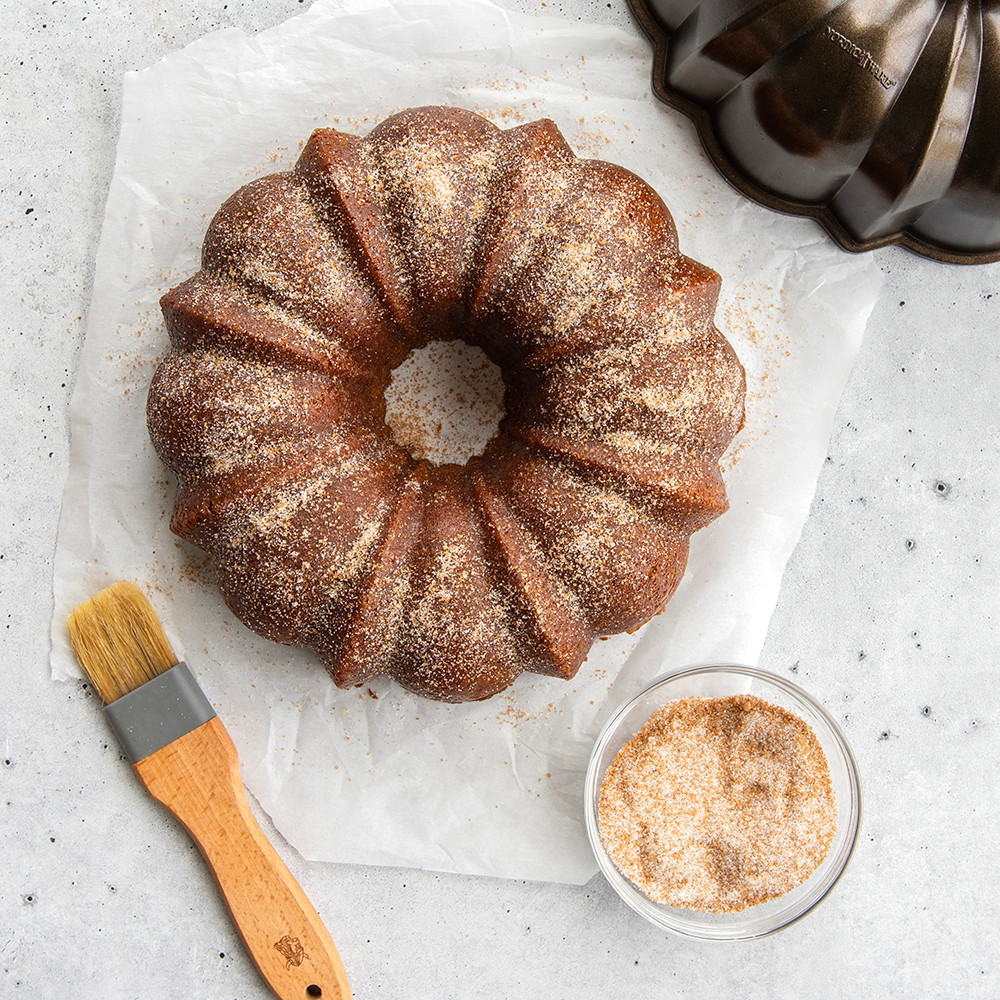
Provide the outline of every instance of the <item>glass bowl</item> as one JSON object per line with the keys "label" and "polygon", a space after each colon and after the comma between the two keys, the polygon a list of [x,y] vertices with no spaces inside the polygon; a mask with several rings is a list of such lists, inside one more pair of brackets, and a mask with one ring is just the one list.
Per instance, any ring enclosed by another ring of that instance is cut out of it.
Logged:
{"label": "glass bowl", "polygon": [[[615,713],[596,742],[587,770],[585,795],[586,823],[590,841],[601,871],[625,903],[654,924],[684,936],[706,940],[747,940],[773,934],[805,916],[827,896],[847,867],[854,850],[861,823],[862,802],[860,778],[855,758],[841,730],[819,703],[799,687],[779,677],[748,666],[722,664],[691,667],[659,677]],[[641,729],[652,713],[670,701],[688,697],[721,697],[748,693],[797,715],[812,728],[826,756],[837,803],[837,831],[826,858],[807,881],[781,897],[734,913],[715,914],[677,908],[652,901],[618,870],[604,848],[598,826],[598,799],[605,772],[622,746]]]}

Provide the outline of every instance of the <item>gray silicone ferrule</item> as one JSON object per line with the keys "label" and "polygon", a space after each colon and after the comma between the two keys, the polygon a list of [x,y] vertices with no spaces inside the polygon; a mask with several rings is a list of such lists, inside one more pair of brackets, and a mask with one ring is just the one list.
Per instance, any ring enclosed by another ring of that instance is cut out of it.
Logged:
{"label": "gray silicone ferrule", "polygon": [[207,699],[185,663],[180,663],[106,706],[105,712],[130,762],[137,763],[215,717],[216,713]]}

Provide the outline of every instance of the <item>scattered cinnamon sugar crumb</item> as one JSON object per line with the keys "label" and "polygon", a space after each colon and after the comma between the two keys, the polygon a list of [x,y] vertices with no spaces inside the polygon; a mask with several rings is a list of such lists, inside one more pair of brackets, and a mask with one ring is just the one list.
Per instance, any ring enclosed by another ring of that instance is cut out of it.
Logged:
{"label": "scattered cinnamon sugar crumb", "polygon": [[425,458],[439,465],[451,462],[462,464],[471,456],[480,454],[495,434],[504,415],[504,384],[498,367],[490,361],[481,349],[458,341],[433,341],[425,347],[413,351],[394,372],[392,381],[385,393],[386,419],[396,442],[405,447],[415,459]]}
{"label": "scattered cinnamon sugar crumb", "polygon": [[740,695],[720,698],[690,698],[674,701],[658,710],[616,756],[603,779],[599,802],[599,823],[603,845],[619,870],[653,901],[680,908],[715,913],[736,912],[783,895],[805,882],[826,856],[836,831],[837,807],[826,758],[813,730],[800,717],[756,697]]}

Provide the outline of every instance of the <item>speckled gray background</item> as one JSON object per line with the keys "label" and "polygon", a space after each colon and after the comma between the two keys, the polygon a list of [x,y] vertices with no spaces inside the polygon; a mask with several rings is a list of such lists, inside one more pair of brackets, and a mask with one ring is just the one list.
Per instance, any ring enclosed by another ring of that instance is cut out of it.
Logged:
{"label": "speckled gray background", "polygon": [[[865,779],[866,815],[862,841],[845,880],[817,912],[779,936],[751,944],[707,946],[664,936],[625,908],[598,877],[582,888],[439,875],[417,871],[306,864],[278,838],[276,844],[334,931],[357,997],[430,998],[694,997],[994,997],[1000,994],[997,821],[1000,750],[994,609],[1000,588],[996,504],[1000,478],[997,389],[1000,378],[1000,265],[955,268],[889,249],[876,254],[887,280],[842,402],[809,521],[787,572],[761,665],[799,680],[835,714],[852,741]],[[0,996],[40,998],[256,998],[268,995],[245,956],[198,854],[185,836],[132,782],[90,694],[49,681],[50,566],[68,453],[68,404],[84,325],[106,189],[113,166],[123,72],[143,66],[220,26],[260,30],[299,12],[299,1],[20,0],[0,7],[0,334],[3,354],[0,603],[4,663],[0,679]],[[546,11],[633,27],[621,3],[546,3]]]}

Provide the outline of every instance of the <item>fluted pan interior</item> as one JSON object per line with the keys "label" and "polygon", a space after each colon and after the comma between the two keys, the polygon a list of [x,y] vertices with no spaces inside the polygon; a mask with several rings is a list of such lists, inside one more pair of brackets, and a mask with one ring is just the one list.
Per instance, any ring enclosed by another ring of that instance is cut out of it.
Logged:
{"label": "fluted pan interior", "polygon": [[845,249],[858,252],[896,243],[929,257],[955,263],[986,263],[1000,258],[1000,0],[628,0],[638,20],[655,45],[653,88],[658,96],[694,119],[706,150],[729,181],[747,196],[778,211],[815,217]]}

